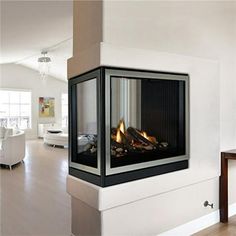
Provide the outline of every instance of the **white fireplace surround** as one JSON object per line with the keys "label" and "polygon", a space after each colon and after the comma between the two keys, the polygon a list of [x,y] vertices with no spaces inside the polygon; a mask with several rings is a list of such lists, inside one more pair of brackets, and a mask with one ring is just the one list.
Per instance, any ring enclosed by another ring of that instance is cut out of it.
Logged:
{"label": "white fireplace surround", "polygon": [[[219,164],[219,122],[220,118],[219,113],[220,104],[219,97],[219,66],[217,61],[181,55],[158,52],[151,50],[119,47],[109,44],[101,43],[81,53],[80,56],[85,55],[91,55],[95,52],[99,52],[99,57],[89,63],[85,60],[82,62],[73,57],[71,63],[71,71],[78,74],[101,65],[159,71],[186,73],[190,74],[190,165],[188,169],[153,177],[104,188],[96,186],[69,176],[67,180],[67,189],[72,198],[72,234],[77,235],[82,232],[86,232],[86,219],[99,219],[100,225],[96,223],[90,233],[97,232],[102,235],[156,235],[181,224],[187,223],[192,214],[194,220],[194,215],[191,211],[197,211],[199,215],[203,216],[215,210],[205,209],[202,204],[205,199],[211,200],[218,209],[218,198],[215,194],[218,188]],[[171,221],[173,212],[165,211],[165,206],[172,207],[175,213],[180,212],[184,209],[185,215],[179,218],[179,222],[173,221]],[[83,202],[89,209],[83,216],[79,217],[78,209],[83,209]],[[186,204],[192,204],[190,198],[193,198],[194,206],[186,206]],[[83,227],[76,227],[82,223]]]}

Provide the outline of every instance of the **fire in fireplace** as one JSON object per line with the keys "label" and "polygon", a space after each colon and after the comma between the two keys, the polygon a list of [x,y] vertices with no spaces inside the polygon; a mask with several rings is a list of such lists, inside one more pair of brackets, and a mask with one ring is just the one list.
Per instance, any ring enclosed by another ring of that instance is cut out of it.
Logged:
{"label": "fire in fireplace", "polygon": [[187,74],[167,73],[101,67],[99,68],[69,80],[70,121],[70,150],[69,173],[77,177],[101,186],[107,186],[142,178],[187,168],[189,156],[189,129],[188,86],[189,78]]}
{"label": "fire in fireplace", "polygon": [[156,137],[152,136],[148,136],[146,132],[130,126],[126,130],[125,126],[125,122],[122,118],[119,123],[117,128],[112,127],[111,132],[111,154],[112,158],[117,158],[121,157],[126,158],[129,156],[139,156],[136,160],[142,162],[143,157],[144,158],[148,155],[158,155],[158,151],[164,150],[168,148],[168,143],[166,142],[158,142]]}

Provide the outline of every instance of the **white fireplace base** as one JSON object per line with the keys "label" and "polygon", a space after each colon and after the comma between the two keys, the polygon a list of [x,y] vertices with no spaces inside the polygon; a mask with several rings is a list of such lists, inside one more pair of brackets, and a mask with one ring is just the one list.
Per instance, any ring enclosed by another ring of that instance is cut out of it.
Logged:
{"label": "white fireplace base", "polygon": [[[184,213],[188,212],[190,216],[194,214],[193,210],[197,207],[192,205],[190,199],[202,209],[202,215],[215,212],[215,209],[204,209],[202,201],[206,198],[206,189],[213,194],[218,188],[218,178],[210,179],[203,184],[197,183],[184,188],[185,195],[183,195],[183,188],[179,188],[168,193],[153,194],[159,192],[155,178],[151,177],[140,181],[135,181],[106,188],[102,188],[68,175],[67,182],[67,192],[71,195],[72,213],[72,234],[75,236],[107,236],[120,235],[124,236],[139,235],[147,236],[152,235],[157,235],[177,226],[173,224],[173,220],[179,217],[179,225],[186,223],[189,220],[181,215],[182,209],[188,208]],[[207,198],[212,202],[216,203],[217,210],[218,201],[217,197],[212,194],[208,194]],[[146,194],[151,184],[153,186],[152,193],[149,190],[149,196]],[[171,208],[174,211],[166,211]]]}

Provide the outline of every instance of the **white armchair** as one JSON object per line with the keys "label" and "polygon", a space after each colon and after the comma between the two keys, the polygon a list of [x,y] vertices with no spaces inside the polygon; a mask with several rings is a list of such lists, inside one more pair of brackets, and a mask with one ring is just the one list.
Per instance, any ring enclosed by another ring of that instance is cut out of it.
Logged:
{"label": "white armchair", "polygon": [[25,156],[25,133],[22,131],[18,131],[16,132],[11,134],[4,137],[1,142],[2,143],[0,147],[0,164],[9,165],[9,166],[11,170],[12,165],[16,164],[22,161],[24,161],[23,160]]}

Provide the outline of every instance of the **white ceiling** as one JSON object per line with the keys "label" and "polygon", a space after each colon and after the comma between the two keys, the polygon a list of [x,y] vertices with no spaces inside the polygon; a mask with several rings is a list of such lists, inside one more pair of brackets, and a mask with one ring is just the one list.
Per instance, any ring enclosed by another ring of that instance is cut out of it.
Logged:
{"label": "white ceiling", "polygon": [[1,48],[0,63],[17,63],[37,70],[38,68],[37,58],[40,56],[40,52],[44,49],[49,49],[49,55],[52,60],[50,72],[50,75],[60,79],[66,80],[66,60],[72,56],[72,46],[73,24],[72,20],[73,14],[73,5],[72,1],[35,1],[1,1]]}

